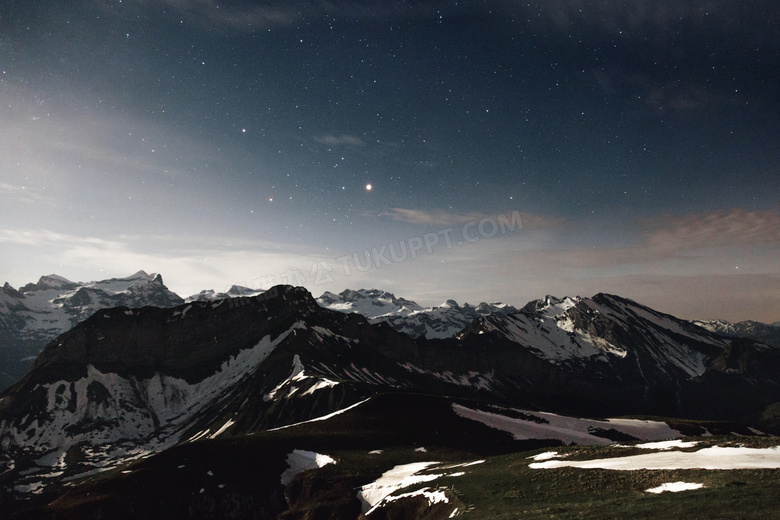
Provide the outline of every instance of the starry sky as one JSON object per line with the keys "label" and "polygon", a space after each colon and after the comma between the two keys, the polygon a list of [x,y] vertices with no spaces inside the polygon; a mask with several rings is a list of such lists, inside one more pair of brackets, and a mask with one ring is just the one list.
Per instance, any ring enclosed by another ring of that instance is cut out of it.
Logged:
{"label": "starry sky", "polygon": [[0,277],[17,287],[52,272],[80,282],[127,275],[141,269],[162,274],[167,285],[182,296],[237,284],[259,289],[286,282],[305,286],[315,294],[374,286],[423,303],[501,301],[519,305],[547,294],[590,296],[600,291],[618,294],[684,318],[780,321],[780,9],[773,0],[543,1],[418,1],[81,0],[73,2],[4,0],[0,15]]}

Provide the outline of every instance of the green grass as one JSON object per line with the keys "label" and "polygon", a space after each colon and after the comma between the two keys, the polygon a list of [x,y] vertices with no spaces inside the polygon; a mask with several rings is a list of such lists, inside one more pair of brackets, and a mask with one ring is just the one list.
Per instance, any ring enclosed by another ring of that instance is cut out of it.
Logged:
{"label": "green grass", "polygon": [[[392,511],[378,512],[369,520],[400,518],[434,520],[448,518],[455,506],[463,519],[487,519],[780,518],[780,470],[739,470],[619,471],[575,468],[531,469],[532,455],[554,449],[572,461],[648,453],[638,448],[614,446],[556,446],[554,442],[532,444],[515,441],[509,435],[455,416],[448,401],[422,396],[385,396],[329,420],[276,431],[183,444],[145,460],[87,479],[54,502],[23,514],[22,518],[145,518],[279,518],[284,520],[357,519],[361,513],[356,491],[396,465],[432,461],[447,464],[486,460],[481,464],[448,471],[465,471],[463,476],[448,476],[398,491],[403,493],[424,487],[445,489],[451,504],[429,508],[421,499],[394,504]],[[295,448],[331,455],[338,463],[300,474],[284,489],[279,482],[286,467],[285,456]],[[714,445],[762,448],[780,445],[780,437],[719,436],[694,438],[699,444],[687,451]],[[675,481],[703,483],[704,489],[676,493],[648,494],[644,490]],[[429,473],[442,473],[441,468],[431,467]]]}
{"label": "green grass", "polygon": [[[526,519],[569,519],[592,518],[606,519],[651,518],[780,518],[780,470],[646,470],[624,471],[570,468],[548,469],[531,469],[529,456],[541,451],[490,457],[485,464],[471,467],[466,475],[438,483],[452,486],[459,499],[470,506],[470,511],[459,518],[467,519]],[[585,459],[626,455],[636,450],[610,447],[568,447],[556,449],[561,453],[570,453],[570,458]],[[707,444],[729,445],[743,444],[753,447],[778,446],[780,438],[715,438]],[[703,489],[673,493],[651,494],[644,491],[664,483],[678,481],[703,483]]]}

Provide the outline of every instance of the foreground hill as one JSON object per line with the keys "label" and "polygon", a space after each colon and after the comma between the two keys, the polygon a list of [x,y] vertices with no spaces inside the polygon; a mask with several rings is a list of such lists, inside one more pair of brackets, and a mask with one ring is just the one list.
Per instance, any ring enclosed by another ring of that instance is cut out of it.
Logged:
{"label": "foreground hill", "polygon": [[[489,422],[464,418],[461,411],[484,405],[472,401],[406,394],[381,394],[333,416],[250,435],[227,435],[179,444],[171,449],[83,480],[49,503],[19,514],[21,518],[278,518],[371,519],[394,518],[517,518],[518,514],[531,518],[646,518],[662,514],[674,517],[731,518],[761,518],[780,505],[775,489],[779,482],[777,439],[720,436],[664,442],[629,442],[571,447],[559,439],[529,440],[502,432],[496,425],[525,423],[540,426],[537,434],[578,435],[592,427],[584,421],[505,408],[491,410]],[[617,427],[657,438],[676,431],[662,421],[620,420]],[[658,489],[685,482],[693,492],[658,494]],[[652,471],[653,457],[663,457],[665,467]],[[632,471],[600,469],[607,462]],[[678,429],[697,428],[696,424],[677,423]],[[686,462],[699,459],[709,470]]]}

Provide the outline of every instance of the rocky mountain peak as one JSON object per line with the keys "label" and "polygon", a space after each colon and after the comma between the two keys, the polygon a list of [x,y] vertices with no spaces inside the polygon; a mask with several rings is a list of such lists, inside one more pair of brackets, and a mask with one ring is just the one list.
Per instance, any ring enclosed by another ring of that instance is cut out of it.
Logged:
{"label": "rocky mountain peak", "polygon": [[22,299],[26,296],[14,288],[6,281],[0,290],[0,293],[5,294],[13,298]]}
{"label": "rocky mountain peak", "polygon": [[79,285],[65,278],[55,274],[40,276],[38,283],[29,283],[19,289],[19,292],[24,294],[32,292],[52,289],[69,290],[77,287]]}
{"label": "rocky mountain peak", "polygon": [[50,340],[63,333],[101,309],[116,307],[142,307],[146,306],[171,307],[185,303],[182,299],[166,287],[160,275],[139,271],[130,276],[83,283],[75,283],[57,275],[42,276],[37,283],[29,283],[17,292],[7,282],[0,292],[0,359],[0,388],[4,388],[19,378],[31,368],[32,361],[43,349]]}
{"label": "rocky mountain peak", "polygon": [[543,314],[547,316],[555,316],[563,313],[570,308],[576,305],[581,299],[579,296],[574,298],[568,297],[560,298],[548,294],[543,299],[539,299],[528,302],[520,311],[530,314]]}

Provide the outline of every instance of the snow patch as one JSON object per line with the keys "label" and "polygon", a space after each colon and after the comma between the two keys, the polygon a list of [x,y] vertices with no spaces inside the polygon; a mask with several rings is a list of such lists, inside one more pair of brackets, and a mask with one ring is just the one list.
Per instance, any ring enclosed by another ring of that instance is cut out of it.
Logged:
{"label": "snow patch", "polygon": [[561,456],[558,451],[552,451],[550,452],[546,452],[535,455],[527,458],[532,459],[536,461],[541,461],[553,459],[557,458]]}
{"label": "snow patch", "polygon": [[370,397],[364,400],[342,409],[320,417],[308,420],[267,430],[268,431],[275,431],[289,428],[298,426],[309,423],[327,420],[333,417],[346,412],[363,404],[369,401]]}
{"label": "snow patch", "polygon": [[[418,462],[408,464],[398,465],[382,474],[375,482],[362,486],[358,492],[357,496],[362,505],[362,511],[366,516],[389,502],[405,497],[421,495],[425,496],[431,505],[437,502],[448,502],[443,492],[435,491],[425,488],[408,493],[391,497],[394,492],[413,485],[432,481],[442,477],[457,477],[465,475],[465,472],[425,474],[418,474],[438,464],[440,462]],[[467,463],[444,466],[436,469],[440,471],[460,467],[465,467],[483,463],[484,459]]]}
{"label": "snow patch", "polygon": [[683,491],[699,489],[704,487],[704,485],[700,483],[688,483],[680,481],[677,482],[665,483],[660,486],[644,490],[649,493],[659,494],[665,492],[679,492]]}
{"label": "snow patch", "polygon": [[450,503],[443,490],[432,490],[426,487],[418,490],[393,496],[388,496],[379,504],[374,508],[399,500],[412,497],[421,496],[428,501],[428,506],[431,506],[437,503]]}
{"label": "snow patch", "polygon": [[288,398],[295,394],[300,388],[294,384],[300,383],[309,379],[314,379],[318,380],[301,395],[307,395],[312,394],[318,390],[336,386],[340,383],[323,377],[306,375],[303,365],[298,354],[294,354],[293,365],[291,375],[280,383],[267,394],[263,396],[264,403],[274,400],[283,389],[289,388],[286,395]]}
{"label": "snow patch", "polygon": [[383,473],[381,477],[374,482],[361,487],[358,493],[358,498],[362,504],[362,513],[368,514],[387,497],[394,492],[398,490],[412,485],[431,481],[441,477],[443,475],[437,474],[418,475],[418,473],[434,465],[439,464],[438,462],[419,462],[395,466],[390,470]]}
{"label": "snow patch", "polygon": [[296,449],[287,455],[286,463],[290,467],[281,474],[281,484],[285,486],[298,474],[311,469],[317,469],[329,464],[336,464],[335,460],[329,456],[310,451]]}
{"label": "snow patch", "polygon": [[674,448],[688,448],[696,446],[698,443],[698,441],[683,441],[679,439],[674,440],[639,444],[635,445],[635,447],[643,449],[664,450],[668,450]]}
{"label": "snow patch", "polygon": [[231,419],[226,422],[222,427],[213,434],[208,437],[212,439],[216,438],[223,433],[231,426],[236,422]]}

